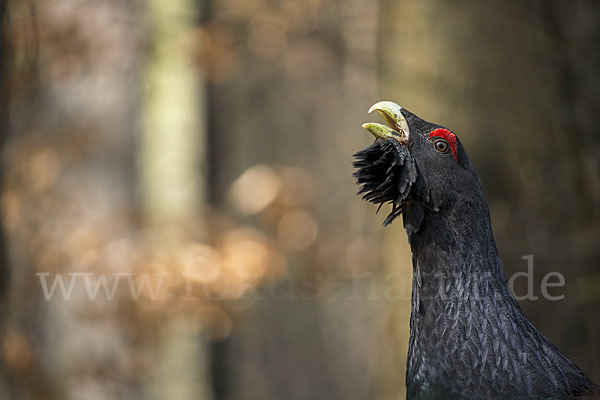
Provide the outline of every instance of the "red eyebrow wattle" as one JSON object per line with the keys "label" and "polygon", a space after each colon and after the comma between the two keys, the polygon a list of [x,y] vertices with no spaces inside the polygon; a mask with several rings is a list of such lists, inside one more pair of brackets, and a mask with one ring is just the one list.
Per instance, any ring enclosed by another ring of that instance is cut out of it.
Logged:
{"label": "red eyebrow wattle", "polygon": [[446,129],[442,128],[438,128],[430,133],[430,138],[436,137],[440,137],[445,139],[448,143],[450,147],[451,152],[456,161],[458,161],[456,150],[457,150],[457,141],[456,136],[450,131]]}

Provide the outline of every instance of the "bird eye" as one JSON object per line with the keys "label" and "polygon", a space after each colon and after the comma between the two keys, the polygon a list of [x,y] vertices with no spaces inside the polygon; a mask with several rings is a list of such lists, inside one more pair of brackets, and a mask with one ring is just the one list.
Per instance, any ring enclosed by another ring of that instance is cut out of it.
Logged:
{"label": "bird eye", "polygon": [[447,153],[449,149],[449,145],[447,141],[444,139],[438,139],[434,141],[433,145],[436,150],[441,153]]}

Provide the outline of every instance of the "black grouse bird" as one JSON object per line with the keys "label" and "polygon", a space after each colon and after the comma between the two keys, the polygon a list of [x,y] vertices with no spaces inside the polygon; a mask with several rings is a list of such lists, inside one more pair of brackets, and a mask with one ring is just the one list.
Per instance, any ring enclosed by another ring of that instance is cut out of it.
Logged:
{"label": "black grouse bird", "polygon": [[392,210],[385,220],[385,226],[402,214],[412,252],[413,276],[409,351],[407,359],[407,399],[552,399],[595,398],[599,390],[570,359],[563,354],[529,322],[510,293],[493,235],[488,208],[477,173],[455,133],[439,125],[427,122],[392,102],[385,101],[375,104],[369,111],[378,110],[388,124],[369,123],[362,125],[377,138],[372,145],[354,155],[355,175],[364,199],[377,204],[391,203]]}

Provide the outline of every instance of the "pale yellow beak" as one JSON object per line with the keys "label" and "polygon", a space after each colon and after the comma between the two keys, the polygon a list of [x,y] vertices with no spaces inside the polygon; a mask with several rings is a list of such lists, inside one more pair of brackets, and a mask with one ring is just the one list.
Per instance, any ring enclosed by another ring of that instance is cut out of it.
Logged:
{"label": "pale yellow beak", "polygon": [[369,113],[375,110],[381,114],[387,123],[387,126],[379,123],[366,123],[361,126],[377,138],[393,138],[404,144],[408,143],[409,135],[409,129],[408,124],[401,112],[402,107],[397,104],[390,101],[382,101],[375,104],[369,109]]}

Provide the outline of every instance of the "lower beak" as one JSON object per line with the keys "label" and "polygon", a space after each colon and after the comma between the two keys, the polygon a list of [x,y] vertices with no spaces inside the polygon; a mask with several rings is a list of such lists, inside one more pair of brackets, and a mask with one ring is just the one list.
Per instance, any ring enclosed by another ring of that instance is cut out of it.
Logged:
{"label": "lower beak", "polygon": [[401,112],[402,107],[390,101],[382,101],[373,105],[369,110],[369,114],[374,110],[378,111],[386,121],[387,125],[385,125],[378,123],[366,123],[361,126],[377,138],[395,139],[405,145],[407,144],[409,137],[409,129],[408,124]]}

